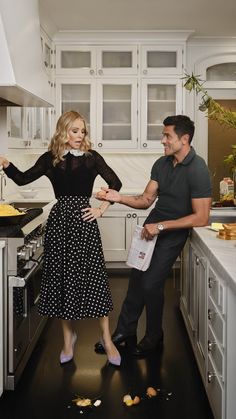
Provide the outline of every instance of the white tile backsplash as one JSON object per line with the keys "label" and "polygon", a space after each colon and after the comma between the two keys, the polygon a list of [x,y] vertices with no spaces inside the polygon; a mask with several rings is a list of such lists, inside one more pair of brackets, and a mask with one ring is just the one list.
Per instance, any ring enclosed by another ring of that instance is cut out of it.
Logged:
{"label": "white tile backsplash", "polygon": [[[150,179],[150,173],[153,164],[160,155],[158,154],[117,154],[107,154],[103,153],[102,155],[109,166],[117,173],[123,185],[121,190],[126,193],[141,193]],[[35,154],[25,154],[23,150],[9,150],[7,158],[15,164],[20,170],[25,171],[35,163],[39,156]],[[31,187],[44,190],[53,195],[53,190],[50,181],[44,176],[28,185]],[[16,193],[20,187],[15,184],[12,180],[7,178],[7,184],[4,192],[5,196]],[[101,186],[106,186],[105,182],[99,175],[96,179],[94,187],[95,190],[100,189]]]}

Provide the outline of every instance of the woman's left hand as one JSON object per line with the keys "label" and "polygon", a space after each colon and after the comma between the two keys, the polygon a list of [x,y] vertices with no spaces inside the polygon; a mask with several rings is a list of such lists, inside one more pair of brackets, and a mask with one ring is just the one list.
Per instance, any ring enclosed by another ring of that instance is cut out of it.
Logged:
{"label": "woman's left hand", "polygon": [[84,214],[82,215],[82,219],[89,222],[94,221],[96,219],[101,217],[102,215],[101,209],[97,207],[98,208],[93,208],[89,207],[81,210]]}

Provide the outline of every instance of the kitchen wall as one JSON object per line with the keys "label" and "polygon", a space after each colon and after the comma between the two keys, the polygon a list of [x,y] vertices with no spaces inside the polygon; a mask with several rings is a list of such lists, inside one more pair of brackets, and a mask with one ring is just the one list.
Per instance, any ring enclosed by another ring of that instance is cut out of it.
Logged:
{"label": "kitchen wall", "polygon": [[[103,154],[101,153],[110,167],[115,171],[121,180],[123,185],[123,191],[129,193],[138,193],[142,192],[150,178],[150,173],[152,165],[159,156],[160,155],[148,154],[149,155],[141,154]],[[24,152],[20,150],[11,150],[7,153],[7,157],[22,171],[27,170],[30,166],[34,164],[39,155],[24,154]],[[48,179],[44,176],[31,184],[30,186],[43,190],[53,191],[51,185]],[[7,184],[4,192],[8,195],[17,192],[19,188],[11,179],[7,179]],[[96,180],[94,190],[98,189],[102,186],[106,186],[106,184],[100,176]]]}
{"label": "kitchen wall", "polygon": [[[114,169],[120,178],[123,184],[123,191],[128,192],[141,193],[150,178],[150,171],[154,161],[161,155],[157,153],[148,154],[142,153],[103,153],[101,152],[109,165]],[[202,62],[210,57],[222,56],[222,60],[229,55],[234,56],[236,62],[236,39],[198,39],[192,39],[187,42],[187,49],[186,72],[189,73],[193,72],[197,74]],[[196,124],[196,131],[193,144],[198,153],[204,157],[207,162],[208,159],[208,134],[207,127],[204,132],[202,128],[206,119],[205,114],[199,111],[194,94],[184,90],[185,103],[184,112],[194,119]],[[31,154],[22,150],[8,150],[8,156],[21,170],[25,170],[33,164],[38,156]],[[33,186],[42,189],[52,190],[50,182],[44,177],[34,182]],[[17,191],[18,187],[10,180],[7,180],[6,195]],[[1,153],[5,153],[6,149],[3,145],[8,140],[2,141],[2,131],[0,131],[1,137]],[[95,184],[95,190],[101,186],[105,184],[99,177]]]}

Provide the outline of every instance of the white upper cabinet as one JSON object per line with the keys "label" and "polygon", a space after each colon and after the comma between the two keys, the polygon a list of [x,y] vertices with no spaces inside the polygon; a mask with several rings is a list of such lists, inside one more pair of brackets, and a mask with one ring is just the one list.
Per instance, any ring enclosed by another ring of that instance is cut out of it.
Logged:
{"label": "white upper cabinet", "polygon": [[44,149],[48,146],[52,133],[52,119],[53,113],[52,108],[42,108],[34,107],[36,108],[22,107],[7,107],[7,121],[8,143],[8,147],[11,149],[23,148],[28,149]]}
{"label": "white upper cabinet", "polygon": [[84,116],[87,122],[88,126],[89,136],[93,142],[93,146],[95,146],[96,136],[96,81],[93,79],[64,78],[57,80],[56,87],[56,101],[57,107],[56,111],[57,115],[57,118],[63,113],[67,111],[73,110],[78,112]]}
{"label": "white upper cabinet", "polygon": [[152,79],[142,79],[141,102],[141,116],[142,114],[141,123],[141,148],[149,150],[150,149],[156,149],[163,152],[163,147],[161,143],[163,126],[163,121],[167,116],[182,113],[182,82],[175,79],[169,79],[154,78]]}
{"label": "white upper cabinet", "polygon": [[63,75],[89,76],[100,77],[106,75],[124,75],[137,74],[137,47],[127,46],[90,46],[56,46],[56,74]]}
{"label": "white upper cabinet", "polygon": [[119,75],[117,76],[126,75],[130,75],[137,74],[137,46],[103,46],[97,48],[97,73],[99,76],[108,75]]}
{"label": "white upper cabinet", "polygon": [[162,46],[164,45],[157,46],[151,45],[153,46],[141,46],[141,70],[142,76],[146,76],[175,75],[181,75],[183,70],[182,71],[183,61],[183,46]]}
{"label": "white upper cabinet", "polygon": [[137,148],[137,82],[133,80],[121,79],[119,80],[107,79],[105,80],[101,80],[97,85],[97,146],[107,149],[111,148],[124,149],[130,149]]}
{"label": "white upper cabinet", "polygon": [[89,135],[94,146],[107,149],[124,149],[137,147],[137,82],[131,79],[101,79],[63,78],[57,81],[56,93],[57,111],[58,116],[65,111],[74,110],[82,114],[88,123]]}
{"label": "white upper cabinet", "polygon": [[91,76],[96,74],[96,51],[95,47],[89,46],[82,46],[66,45],[64,46],[56,46],[56,74],[62,75],[81,76]]}
{"label": "white upper cabinet", "polygon": [[86,33],[59,34],[54,40],[56,53],[55,81],[56,85],[56,118],[60,116],[62,112],[74,109],[84,115],[89,125],[89,134],[95,148],[106,151],[128,152],[157,151],[164,152],[161,144],[163,119],[170,115],[183,113],[183,106],[182,83],[185,46],[188,33],[175,33],[167,34],[159,31],[135,32],[91,32]]}

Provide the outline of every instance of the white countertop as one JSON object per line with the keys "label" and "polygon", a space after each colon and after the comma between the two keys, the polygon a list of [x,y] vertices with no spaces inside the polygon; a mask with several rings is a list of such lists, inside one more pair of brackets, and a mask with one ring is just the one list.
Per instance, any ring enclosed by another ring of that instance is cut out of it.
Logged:
{"label": "white countertop", "polygon": [[199,227],[192,230],[192,236],[196,241],[199,245],[201,249],[206,256],[209,260],[215,267],[217,271],[230,287],[236,292],[236,240],[224,240],[217,238],[217,232],[211,230],[207,227]]}

